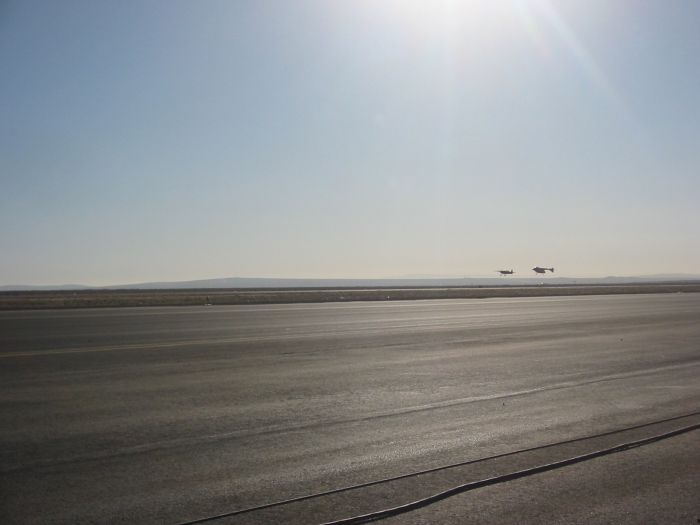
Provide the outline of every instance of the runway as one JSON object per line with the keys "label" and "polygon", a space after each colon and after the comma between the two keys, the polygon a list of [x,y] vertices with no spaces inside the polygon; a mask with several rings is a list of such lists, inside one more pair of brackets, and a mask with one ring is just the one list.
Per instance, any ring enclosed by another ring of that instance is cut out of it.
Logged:
{"label": "runway", "polygon": [[[305,495],[700,412],[700,293],[234,306],[12,311],[0,313],[0,523],[178,523]],[[696,489],[700,481],[700,432],[693,432],[653,445],[549,473],[457,496],[385,523],[539,523],[640,522],[670,522],[700,515]],[[488,461],[240,515],[214,523],[319,523],[406,502],[472,479],[489,476],[700,422],[699,414],[664,423]]]}

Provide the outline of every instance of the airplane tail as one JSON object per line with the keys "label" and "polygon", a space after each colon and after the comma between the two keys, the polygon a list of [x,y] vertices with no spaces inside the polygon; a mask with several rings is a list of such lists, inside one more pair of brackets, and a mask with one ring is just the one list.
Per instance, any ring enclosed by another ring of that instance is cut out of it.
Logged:
{"label": "airplane tail", "polygon": [[553,273],[554,272],[554,268],[552,267],[553,268],[549,268],[548,270]]}

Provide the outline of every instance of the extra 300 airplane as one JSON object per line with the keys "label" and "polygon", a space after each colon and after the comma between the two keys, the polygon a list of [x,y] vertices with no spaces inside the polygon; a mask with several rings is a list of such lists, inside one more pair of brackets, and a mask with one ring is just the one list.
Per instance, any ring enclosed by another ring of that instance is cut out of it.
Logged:
{"label": "extra 300 airplane", "polygon": [[508,275],[512,275],[515,273],[512,269],[510,270],[497,270],[497,272],[501,274],[503,276]]}
{"label": "extra 300 airplane", "polygon": [[538,266],[532,269],[535,273],[540,274],[545,274],[546,272],[547,271],[554,272],[554,268],[543,268]]}

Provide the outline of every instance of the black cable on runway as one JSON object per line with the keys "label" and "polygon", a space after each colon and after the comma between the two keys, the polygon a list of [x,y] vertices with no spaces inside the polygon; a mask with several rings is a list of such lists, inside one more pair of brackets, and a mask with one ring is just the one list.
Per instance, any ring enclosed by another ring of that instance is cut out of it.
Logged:
{"label": "black cable on runway", "polygon": [[546,444],[518,450],[450,464],[396,476],[362,483],[310,494],[237,510],[178,523],[177,525],[194,525],[205,523],[249,513],[335,494],[390,482],[449,469],[525,453],[612,435],[660,424],[700,415],[700,411],[690,413],[627,427],[624,428]]}
{"label": "black cable on runway", "polygon": [[399,506],[371,513],[324,523],[323,525],[353,525],[367,523],[391,517],[422,508],[455,495],[476,489],[534,475],[611,454],[628,450],[699,429],[700,423],[666,433],[600,450],[560,461],[514,472],[500,476],[485,479],[460,485],[428,497]]}

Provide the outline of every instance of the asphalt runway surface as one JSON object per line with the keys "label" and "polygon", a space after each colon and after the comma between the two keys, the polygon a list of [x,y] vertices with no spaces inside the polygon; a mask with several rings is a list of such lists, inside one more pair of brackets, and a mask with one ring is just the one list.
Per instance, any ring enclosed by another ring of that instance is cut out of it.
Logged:
{"label": "asphalt runway surface", "polygon": [[[236,306],[16,311],[0,312],[0,523],[180,523],[333,489],[406,475],[401,479],[235,515],[212,523],[321,523],[399,505],[469,482],[528,468],[700,423],[700,293],[674,294]],[[696,523],[700,515],[700,430],[537,475],[467,492],[383,522],[388,523]],[[459,463],[452,467],[415,475],[411,473]]]}

